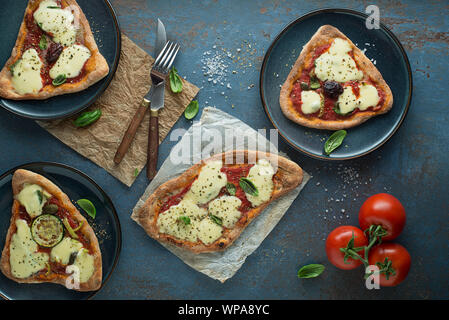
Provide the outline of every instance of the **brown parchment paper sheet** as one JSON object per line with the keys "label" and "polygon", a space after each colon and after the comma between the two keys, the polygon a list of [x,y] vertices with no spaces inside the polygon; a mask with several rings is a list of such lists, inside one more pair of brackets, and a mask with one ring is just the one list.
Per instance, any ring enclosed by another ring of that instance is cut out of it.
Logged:
{"label": "brown parchment paper sheet", "polygon": [[[126,36],[122,34],[122,48],[119,65],[114,77],[109,86],[102,95],[88,110],[100,108],[102,112],[101,118],[93,124],[84,128],[76,128],[71,122],[79,115],[64,120],[46,121],[37,121],[38,124],[64,143],[82,155],[94,162],[129,187],[136,178],[135,174],[136,168],[140,172],[146,163],[148,138],[149,118],[149,111],[145,116],[127,153],[120,164],[116,165],[113,161],[114,156],[125,132],[130,122],[141,102],[143,97],[149,90],[151,85],[150,72],[154,59]],[[198,87],[183,79],[183,91],[177,94],[171,92],[168,81],[166,81],[164,108],[159,112],[159,134],[161,143],[187,106],[199,91]]]}

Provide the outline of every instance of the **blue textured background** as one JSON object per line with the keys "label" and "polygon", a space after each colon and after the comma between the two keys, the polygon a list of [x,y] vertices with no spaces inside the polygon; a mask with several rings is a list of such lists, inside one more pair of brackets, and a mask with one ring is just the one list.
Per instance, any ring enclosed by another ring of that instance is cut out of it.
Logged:
{"label": "blue textured background", "polygon": [[[127,188],[106,172],[61,143],[33,122],[0,109],[0,172],[29,161],[54,161],[72,165],[95,179],[111,197],[120,216],[123,234],[123,245],[120,260],[112,277],[96,298],[103,299],[304,299],[328,298],[333,299],[410,299],[449,298],[448,225],[449,202],[448,195],[448,89],[447,85],[449,29],[449,20],[441,14],[449,11],[448,1],[374,1],[380,8],[382,22],[398,36],[407,51],[413,72],[414,90],[410,111],[399,131],[380,149],[363,158],[337,163],[331,163],[310,159],[280,141],[280,148],[312,175],[312,179],[277,226],[246,262],[235,276],[223,284],[193,270],[149,237],[129,217],[132,208],[148,183],[143,173],[131,188]],[[175,62],[179,73],[201,88],[198,98],[201,106],[214,105],[250,124],[253,128],[273,128],[262,108],[258,88],[259,70],[264,53],[274,37],[288,22],[309,11],[325,7],[343,7],[364,12],[366,4],[355,1],[237,1],[174,1],[112,0],[124,33],[151,54],[157,17],[161,18],[167,28],[168,38],[182,43],[182,53]],[[328,264],[324,249],[324,239],[334,227],[344,224],[358,225],[357,212],[366,197],[379,192],[389,192],[401,200],[407,211],[407,226],[397,241],[408,249],[412,257],[412,267],[407,280],[398,287],[369,291],[363,286],[361,270],[341,271]],[[206,51],[237,54],[238,47],[240,59],[236,61],[230,58],[223,86],[209,82],[202,69]],[[324,263],[327,268],[320,278],[303,280],[296,278],[297,268],[308,263]],[[160,151],[160,164],[175,142],[163,141]],[[191,124],[181,117],[174,128],[187,128]],[[228,81],[233,89],[225,88]]]}

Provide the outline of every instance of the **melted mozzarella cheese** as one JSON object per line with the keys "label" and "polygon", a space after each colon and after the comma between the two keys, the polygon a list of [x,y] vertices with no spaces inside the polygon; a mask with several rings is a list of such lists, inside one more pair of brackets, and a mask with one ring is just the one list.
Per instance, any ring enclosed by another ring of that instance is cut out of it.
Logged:
{"label": "melted mozzarella cheese", "polygon": [[220,171],[223,165],[222,161],[211,161],[202,167],[198,177],[193,183],[191,187],[183,199],[189,199],[198,204],[204,204],[217,197],[221,189],[226,185],[227,181],[226,174]]}
{"label": "melted mozzarella cheese", "polygon": [[51,261],[60,262],[58,263],[64,264],[68,264],[70,260],[70,256],[74,253],[78,252],[83,246],[80,242],[76,240],[69,237],[65,237],[61,242],[54,247],[52,248],[50,258],[51,256]]}
{"label": "melted mozzarella cheese", "polygon": [[[198,207],[195,203],[188,199],[184,199],[177,205],[172,206],[166,211],[165,211],[158,216],[157,225],[159,229],[159,232],[171,235],[179,239],[196,242],[198,238],[198,228],[201,220],[206,217],[207,213],[205,209]],[[189,218],[190,224],[186,224],[179,218],[183,216]]]}
{"label": "melted mozzarella cheese", "polygon": [[358,108],[361,110],[365,110],[369,108],[370,107],[376,106],[379,102],[380,98],[377,90],[374,86],[370,85],[362,84],[360,87],[360,96],[358,100]]}
{"label": "melted mozzarella cheese", "polygon": [[247,193],[246,194],[247,199],[251,202],[253,206],[257,206],[269,200],[271,196],[273,189],[273,183],[272,178],[275,172],[269,161],[265,159],[260,159],[250,170],[247,178],[255,185],[258,190],[258,196],[254,196]]}
{"label": "melted mozzarella cheese", "polygon": [[79,277],[80,275],[80,283],[82,283],[87,282],[94,272],[94,257],[90,254],[87,252],[89,251],[83,248],[81,249],[80,249],[76,257],[75,261],[73,265],[78,267],[80,272]]}
{"label": "melted mozzarella cheese", "polygon": [[318,78],[323,81],[328,80],[333,80],[339,82],[345,82],[353,80],[361,80],[363,77],[363,71],[358,70],[355,62],[352,57],[348,54],[352,49],[349,42],[340,38],[336,38],[333,42],[328,51],[323,54],[315,60],[315,73]]}
{"label": "melted mozzarella cheese", "polygon": [[70,46],[75,42],[77,31],[74,24],[74,16],[69,8],[61,9],[55,1],[42,1],[38,9],[34,12],[33,16],[37,24],[46,32],[52,35],[54,41],[65,46]]}
{"label": "melted mozzarella cheese", "polygon": [[16,197],[20,204],[24,206],[27,212],[32,218],[36,217],[42,213],[42,209],[46,201],[50,196],[41,186],[34,184],[24,184],[23,188]]}
{"label": "melted mozzarella cheese", "polygon": [[201,220],[201,221],[198,226],[198,237],[204,244],[208,245],[212,243],[218,239],[221,235],[223,230],[222,226],[219,225],[214,222],[208,217],[204,218],[206,219]]}
{"label": "melted mozzarella cheese", "polygon": [[302,91],[301,94],[301,103],[302,101],[301,109],[304,114],[311,114],[316,112],[321,108],[322,100],[320,94],[319,94],[314,91]]}
{"label": "melted mozzarella cheese", "polygon": [[38,245],[32,239],[31,232],[26,221],[21,219],[19,219],[15,222],[17,229],[16,233],[12,235],[10,246],[10,265],[12,274],[17,278],[26,278],[45,268],[49,259],[48,253],[38,252]]}
{"label": "melted mozzarella cheese", "polygon": [[43,86],[42,82],[41,73],[42,62],[36,50],[31,48],[24,52],[22,56],[12,68],[12,84],[17,93],[22,94],[34,93],[38,93]]}
{"label": "melted mozzarella cheese", "polygon": [[242,213],[238,210],[241,204],[242,203],[240,199],[234,196],[223,196],[214,200],[209,203],[208,208],[209,213],[218,217],[222,219],[223,225],[227,228],[232,228],[236,222],[240,219]]}
{"label": "melted mozzarella cheese", "polygon": [[60,75],[64,75],[69,78],[77,77],[80,73],[86,61],[90,58],[91,54],[88,48],[84,46],[75,44],[71,46],[64,49],[60,55],[54,66],[50,69],[49,74],[52,79],[54,79]]}
{"label": "melted mozzarella cheese", "polygon": [[337,101],[340,112],[345,114],[351,112],[355,109],[358,108],[363,111],[370,107],[377,105],[380,99],[377,90],[374,86],[366,84],[361,84],[359,88],[360,88],[360,94],[358,98],[354,94],[351,86],[347,86],[339,97]]}

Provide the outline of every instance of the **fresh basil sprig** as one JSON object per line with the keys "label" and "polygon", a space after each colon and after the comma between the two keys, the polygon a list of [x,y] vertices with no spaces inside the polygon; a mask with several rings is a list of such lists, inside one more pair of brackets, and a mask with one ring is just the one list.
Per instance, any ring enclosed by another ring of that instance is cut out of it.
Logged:
{"label": "fresh basil sprig", "polygon": [[173,67],[170,71],[169,73],[170,87],[173,93],[179,93],[181,92],[183,88],[183,84],[181,79],[175,67]]}
{"label": "fresh basil sprig", "polygon": [[258,196],[259,194],[257,187],[254,185],[252,181],[246,178],[242,177],[241,179],[240,177],[239,184],[240,186],[243,190],[246,193],[253,196]]}
{"label": "fresh basil sprig", "polygon": [[219,217],[211,214],[209,216],[212,221],[218,225],[222,226],[223,222],[222,223],[222,218]]}
{"label": "fresh basil sprig", "polygon": [[308,264],[310,265],[306,265],[299,269],[298,274],[298,278],[314,278],[319,276],[325,269],[324,265],[320,264]]}
{"label": "fresh basil sprig", "polygon": [[328,155],[340,146],[342,143],[347,134],[348,133],[344,130],[339,130],[335,132],[326,140],[324,147],[324,151],[326,155]]}
{"label": "fresh basil sprig", "polygon": [[199,105],[197,100],[192,100],[186,108],[184,114],[185,118],[188,120],[190,120],[194,118],[198,113],[199,109]]}
{"label": "fresh basil sprig", "polygon": [[235,196],[236,192],[236,187],[235,185],[231,183],[227,183],[226,186],[227,191],[230,195]]}

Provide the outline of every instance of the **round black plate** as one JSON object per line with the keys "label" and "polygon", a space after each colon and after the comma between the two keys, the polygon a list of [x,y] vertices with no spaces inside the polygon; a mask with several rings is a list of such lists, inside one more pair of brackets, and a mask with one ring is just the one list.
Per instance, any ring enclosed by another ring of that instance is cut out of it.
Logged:
{"label": "round black plate", "polygon": [[[0,251],[4,247],[7,231],[10,224],[11,210],[13,199],[11,184],[12,176],[15,170],[22,168],[43,175],[61,188],[73,202],[79,199],[84,198],[91,200],[95,206],[97,211],[95,220],[88,216],[83,210],[79,209],[80,213],[84,215],[93,229],[98,239],[102,256],[103,278],[102,288],[110,277],[117,263],[121,248],[121,229],[119,219],[113,204],[107,194],[89,177],[78,170],[62,164],[45,162],[37,162],[19,166],[8,171],[0,176]],[[0,272],[0,296],[6,299],[61,299],[65,300],[86,299],[90,298],[98,292],[79,292],[68,289],[61,285],[48,283],[34,284],[23,284],[17,283],[7,278]]]}
{"label": "round black plate", "polygon": [[[412,77],[409,62],[405,51],[397,38],[381,23],[379,29],[368,30],[365,25],[366,15],[352,10],[344,9],[323,9],[306,14],[290,23],[278,34],[265,55],[260,73],[260,93],[263,105],[270,120],[283,138],[295,148],[314,158],[329,160],[341,160],[359,157],[369,153],[381,146],[395,133],[405,118],[411,101],[412,91]],[[280,87],[287,77],[302,48],[310,39],[321,25],[329,24],[337,28],[355,43],[361,50],[366,49],[365,55],[372,60],[393,92],[394,103],[392,108],[387,114],[377,116],[358,126],[347,129],[348,133],[341,147],[328,156],[324,155],[323,148],[325,141],[330,135],[330,131],[313,129],[301,126],[286,118],[280,108],[279,99]]]}
{"label": "round black plate", "polygon": [[[94,102],[103,92],[107,88],[113,77],[117,68],[119,60],[121,47],[121,40],[120,31],[116,15],[111,5],[108,0],[76,0],[86,16],[91,28],[100,52],[105,57],[110,69],[109,74],[101,80],[83,91],[54,97],[44,100],[26,100],[20,101],[4,99],[0,98],[0,105],[12,112],[21,116],[41,120],[47,120],[67,117],[76,113],[86,108]],[[15,43],[18,32],[28,1],[24,0],[20,1],[16,0],[2,0],[2,10],[0,10],[0,19],[3,30],[0,34],[0,69],[4,65],[9,58]]]}

